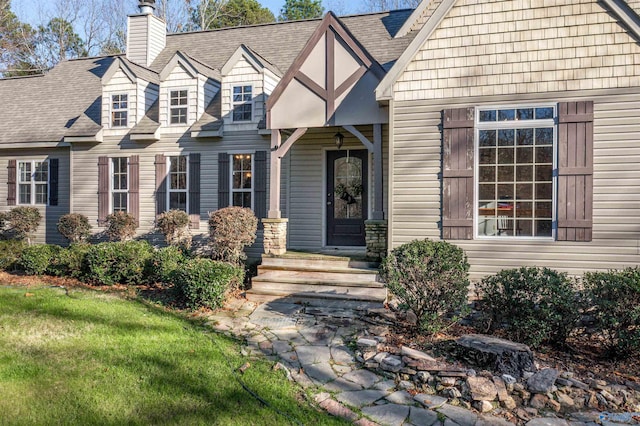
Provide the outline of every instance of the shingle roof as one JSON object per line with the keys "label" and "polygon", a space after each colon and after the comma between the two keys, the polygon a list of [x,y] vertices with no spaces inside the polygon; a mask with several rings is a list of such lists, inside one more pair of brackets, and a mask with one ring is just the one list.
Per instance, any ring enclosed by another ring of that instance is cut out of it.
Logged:
{"label": "shingle roof", "polygon": [[212,100],[206,108],[201,118],[191,126],[190,131],[194,132],[217,131],[221,128],[223,124],[221,102],[221,91],[218,91]]}
{"label": "shingle roof", "polygon": [[99,125],[102,87],[101,78],[116,57],[109,57],[81,59],[61,62],[44,76],[0,80],[0,118],[0,145],[29,142],[60,142],[65,135],[87,136],[86,132]]}
{"label": "shingle roof", "polygon": [[159,100],[156,100],[149,109],[143,118],[134,126],[130,132],[130,134],[135,135],[150,135],[155,133],[160,126],[159,121]]}
{"label": "shingle roof", "polygon": [[[250,50],[270,64],[274,70],[286,72],[321,20],[317,19],[284,23],[277,23],[200,32],[175,34],[167,36],[167,45],[150,67],[146,68],[132,63],[121,55],[65,61],[59,64],[43,76],[0,80],[0,147],[16,143],[41,142],[60,142],[66,136],[91,136],[96,134],[101,124],[101,103],[102,87],[101,78],[116,58],[121,58],[137,77],[153,82],[158,82],[158,74],[171,59],[177,51],[181,51],[192,60],[200,71],[210,76],[217,76],[221,68],[241,44],[245,44]],[[393,39],[394,35],[411,13],[411,9],[389,12],[350,16],[340,18],[348,29],[380,64],[387,68],[397,59],[412,39],[413,34],[403,38]],[[218,128],[221,122],[214,101],[207,109],[205,115],[195,126],[203,129]],[[157,118],[151,117],[152,110],[133,131],[146,133],[150,129],[157,128]]]}

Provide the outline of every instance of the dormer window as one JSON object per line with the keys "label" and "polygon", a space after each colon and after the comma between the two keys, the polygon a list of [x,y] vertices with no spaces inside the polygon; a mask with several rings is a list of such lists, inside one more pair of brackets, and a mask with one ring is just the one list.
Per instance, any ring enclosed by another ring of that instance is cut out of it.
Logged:
{"label": "dormer window", "polygon": [[111,98],[111,123],[112,127],[128,127],[128,94],[114,94]]}
{"label": "dormer window", "polygon": [[234,86],[233,89],[232,105],[233,115],[233,122],[252,121],[253,98],[252,93],[252,86],[248,85],[249,86]]}
{"label": "dormer window", "polygon": [[170,91],[170,124],[174,125],[177,124],[187,124],[188,106],[188,90],[174,90]]}

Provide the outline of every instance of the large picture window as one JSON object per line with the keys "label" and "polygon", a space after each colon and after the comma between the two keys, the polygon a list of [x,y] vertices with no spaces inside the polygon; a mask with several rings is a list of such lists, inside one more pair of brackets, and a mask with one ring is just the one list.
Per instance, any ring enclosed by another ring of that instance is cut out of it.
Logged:
{"label": "large picture window", "polygon": [[239,207],[252,208],[253,204],[253,155],[249,154],[234,154],[231,156],[232,164],[231,195],[232,201],[232,205]]}
{"label": "large picture window", "polygon": [[170,124],[187,124],[188,106],[188,90],[184,89],[185,90],[176,90],[170,91]]}
{"label": "large picture window", "polygon": [[47,161],[18,161],[18,203],[27,205],[30,204],[37,204],[46,205],[48,198],[49,169]]}
{"label": "large picture window", "polygon": [[249,86],[234,86],[233,89],[232,101],[233,117],[233,121],[252,121],[253,98],[252,93],[252,86],[248,85]]}
{"label": "large picture window", "polygon": [[478,111],[476,124],[477,170],[477,236],[506,237],[553,237],[554,185],[553,171],[556,141],[555,126],[556,107],[550,106],[495,109],[482,109]]}
{"label": "large picture window", "polygon": [[168,187],[168,210],[174,209],[187,211],[188,201],[188,156],[171,156],[169,160]]}
{"label": "large picture window", "polygon": [[129,188],[128,175],[128,159],[125,157],[111,158],[111,175],[112,177],[111,182],[112,186],[111,191],[112,194],[111,199],[111,208],[112,212],[128,212],[128,192]]}

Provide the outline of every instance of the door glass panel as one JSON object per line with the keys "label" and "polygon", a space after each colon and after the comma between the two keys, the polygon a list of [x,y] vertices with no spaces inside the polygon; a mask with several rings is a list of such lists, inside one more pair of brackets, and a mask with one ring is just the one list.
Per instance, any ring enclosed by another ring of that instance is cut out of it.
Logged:
{"label": "door glass panel", "polygon": [[347,156],[334,161],[334,190],[335,194],[334,211],[334,219],[363,219],[362,203],[363,191],[362,161],[360,158]]}

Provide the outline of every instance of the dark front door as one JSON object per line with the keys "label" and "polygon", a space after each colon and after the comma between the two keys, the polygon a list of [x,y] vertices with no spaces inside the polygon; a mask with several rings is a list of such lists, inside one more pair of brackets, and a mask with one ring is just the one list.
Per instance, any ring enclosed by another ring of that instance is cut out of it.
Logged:
{"label": "dark front door", "polygon": [[368,210],[368,159],[366,150],[342,150],[338,151],[328,151],[327,156],[327,246],[365,246],[365,230],[364,223],[367,218]]}

